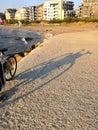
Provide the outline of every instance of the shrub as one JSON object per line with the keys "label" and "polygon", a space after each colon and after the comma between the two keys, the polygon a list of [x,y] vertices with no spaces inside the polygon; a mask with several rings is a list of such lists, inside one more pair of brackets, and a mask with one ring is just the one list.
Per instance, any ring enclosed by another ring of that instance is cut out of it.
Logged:
{"label": "shrub", "polygon": [[13,24],[18,23],[18,20],[17,20],[11,19],[13,20],[8,20],[7,23],[9,24]]}
{"label": "shrub", "polygon": [[22,24],[25,24],[26,25],[30,23],[30,21],[26,19],[22,20],[21,19]]}
{"label": "shrub", "polygon": [[79,19],[74,17],[68,17],[64,19],[63,22],[69,23],[74,22],[79,22]]}
{"label": "shrub", "polygon": [[79,18],[79,21],[88,22],[98,22],[98,18],[84,17],[86,18]]}
{"label": "shrub", "polygon": [[31,23],[40,23],[42,21],[38,20],[33,20],[35,21],[31,21]]}
{"label": "shrub", "polygon": [[58,19],[55,19],[48,21],[48,23],[62,23],[62,20]]}

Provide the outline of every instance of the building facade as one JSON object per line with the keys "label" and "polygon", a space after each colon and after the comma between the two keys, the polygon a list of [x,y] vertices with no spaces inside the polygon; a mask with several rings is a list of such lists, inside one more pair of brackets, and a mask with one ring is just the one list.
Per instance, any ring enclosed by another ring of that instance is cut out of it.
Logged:
{"label": "building facade", "polygon": [[0,24],[6,23],[5,22],[5,14],[4,13],[0,13]]}
{"label": "building facade", "polygon": [[35,6],[30,6],[29,9],[29,21],[32,21],[37,20],[37,7]]}
{"label": "building facade", "polygon": [[8,9],[5,11],[5,15],[7,20],[13,19],[20,20],[18,21],[23,20],[27,20],[31,21],[40,20],[45,20],[60,19],[62,20],[67,17],[71,17],[75,16],[74,5],[75,4],[71,1],[61,0],[50,0],[46,1],[42,4],[37,6],[23,7],[17,10],[15,9]]}
{"label": "building facade", "polygon": [[79,12],[78,16],[81,17],[98,17],[98,0],[83,0],[83,2],[79,8]]}
{"label": "building facade", "polygon": [[44,2],[43,9],[43,19],[45,20],[58,19],[64,19],[64,15],[63,4],[63,0],[51,0]]}
{"label": "building facade", "polygon": [[63,2],[64,15],[64,18],[69,17],[74,17],[75,15],[74,7],[74,3],[71,1],[65,1],[67,2]]}
{"label": "building facade", "polygon": [[29,20],[29,8],[28,7],[25,7],[18,9],[15,14],[15,19],[20,20]]}
{"label": "building facade", "polygon": [[15,9],[6,9],[5,12],[5,16],[6,20],[10,20],[15,19],[15,14],[17,10]]}
{"label": "building facade", "polygon": [[37,7],[37,20],[43,20],[43,4],[39,5]]}
{"label": "building facade", "polygon": [[0,19],[3,20],[5,19],[5,14],[4,13],[0,13]]}
{"label": "building facade", "polygon": [[63,19],[68,16],[71,16],[70,13],[72,14],[74,3],[70,1],[58,0],[51,0],[44,2],[43,9],[43,18],[44,20],[59,19]]}

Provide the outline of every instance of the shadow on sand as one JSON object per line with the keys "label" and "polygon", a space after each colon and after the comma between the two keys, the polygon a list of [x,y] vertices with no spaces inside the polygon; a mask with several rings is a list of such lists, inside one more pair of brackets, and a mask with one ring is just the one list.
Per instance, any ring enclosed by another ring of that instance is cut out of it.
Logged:
{"label": "shadow on sand", "polygon": [[[80,51],[76,53],[72,53],[66,54],[62,56],[58,57],[55,58],[45,62],[25,71],[15,77],[16,80],[20,80],[21,82],[15,86],[5,92],[7,96],[8,97],[6,98],[11,100],[7,100],[0,105],[0,108],[5,107],[3,106],[9,105],[24,97],[25,97],[39,90],[52,81],[56,79],[62,75],[70,69],[71,69],[73,65],[75,65],[77,59],[79,58],[79,59],[83,56],[89,54],[93,54],[89,51],[87,51],[83,49],[83,50]],[[10,98],[15,94],[19,87],[20,87],[34,81],[35,80],[39,78],[40,79],[44,79],[51,73],[52,73],[57,70],[62,68],[63,66],[63,68],[60,72],[55,74],[55,75],[51,77],[53,78],[48,79],[48,82],[47,80],[39,86],[27,92],[26,92],[23,94],[13,99]],[[64,66],[68,66],[66,67],[64,69]],[[22,80],[24,81],[21,81]]]}

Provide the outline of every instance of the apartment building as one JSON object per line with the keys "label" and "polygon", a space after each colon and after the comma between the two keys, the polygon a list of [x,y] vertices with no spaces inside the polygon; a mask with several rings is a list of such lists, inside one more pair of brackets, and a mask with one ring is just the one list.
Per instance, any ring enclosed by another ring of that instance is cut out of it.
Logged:
{"label": "apartment building", "polygon": [[31,21],[34,20],[32,21],[37,20],[37,7],[35,6],[31,6],[27,8],[29,8],[29,20]]}
{"label": "apartment building", "polygon": [[37,20],[43,20],[43,4],[39,5],[37,7]]}
{"label": "apartment building", "polygon": [[8,9],[5,11],[5,15],[7,20],[13,19],[22,20],[27,20],[31,21],[36,20],[44,20],[59,19],[63,19],[67,17],[71,17],[75,16],[75,13],[73,9],[74,9],[73,6],[74,8],[74,3],[72,1],[60,0],[50,0],[46,1],[42,4],[37,6],[23,7],[17,10],[15,9]]}
{"label": "apartment building", "polygon": [[19,9],[18,9],[15,14],[15,19],[20,20],[29,20],[29,8],[27,7],[23,7]]}
{"label": "apartment building", "polygon": [[15,9],[7,9],[5,10],[5,14],[6,20],[16,19],[15,18],[15,14],[17,10]]}
{"label": "apartment building", "polygon": [[98,0],[83,0],[83,2],[79,8],[79,12],[78,17],[98,17]]}
{"label": "apartment building", "polygon": [[0,13],[0,19],[3,20],[5,19],[5,14],[4,13]]}
{"label": "apartment building", "polygon": [[50,0],[45,2],[44,1],[43,10],[43,19],[47,20],[54,19],[64,19],[64,18],[69,16],[73,16],[74,13],[73,12],[74,3],[72,1],[58,0]]}
{"label": "apartment building", "polygon": [[4,13],[0,13],[0,24],[6,23],[5,22],[5,14]]}
{"label": "apartment building", "polygon": [[44,1],[43,10],[43,18],[44,20],[57,19],[64,19],[64,11],[62,7],[62,4],[63,0],[50,0],[45,2]]}
{"label": "apartment building", "polygon": [[69,17],[74,17],[75,15],[74,7],[74,3],[71,1],[65,1],[67,2],[63,2],[64,15],[64,18]]}

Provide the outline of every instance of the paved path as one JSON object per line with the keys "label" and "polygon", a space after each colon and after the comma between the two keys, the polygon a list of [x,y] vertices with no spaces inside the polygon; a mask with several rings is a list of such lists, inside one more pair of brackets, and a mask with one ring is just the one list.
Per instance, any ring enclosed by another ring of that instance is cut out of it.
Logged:
{"label": "paved path", "polygon": [[83,32],[63,34],[57,35],[41,44],[38,48],[35,49],[28,55],[19,62],[18,67],[17,74],[14,80],[7,83],[7,88],[6,86],[4,90],[9,98],[4,103],[0,104],[0,130],[98,130],[98,31],[94,31],[90,32]]}

